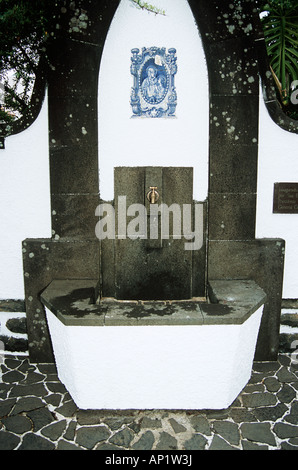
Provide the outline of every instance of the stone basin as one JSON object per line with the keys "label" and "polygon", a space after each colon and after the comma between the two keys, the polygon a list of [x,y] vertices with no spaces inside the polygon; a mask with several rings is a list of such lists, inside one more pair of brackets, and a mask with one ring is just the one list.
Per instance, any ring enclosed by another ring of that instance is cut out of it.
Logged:
{"label": "stone basin", "polygon": [[45,308],[59,377],[80,409],[226,409],[236,398],[250,378],[259,328],[266,294],[253,280],[209,280],[209,296],[207,300],[197,298],[175,301],[124,301],[112,299],[98,299],[98,280],[53,280],[40,296]]}

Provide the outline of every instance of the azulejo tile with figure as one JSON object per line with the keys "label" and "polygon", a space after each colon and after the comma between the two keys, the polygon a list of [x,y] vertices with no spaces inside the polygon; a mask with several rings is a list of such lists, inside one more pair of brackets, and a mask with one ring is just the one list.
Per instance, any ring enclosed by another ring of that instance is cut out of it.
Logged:
{"label": "azulejo tile with figure", "polygon": [[141,53],[138,48],[132,49],[131,66],[131,73],[134,79],[131,95],[131,99],[130,103],[133,111],[133,117],[147,117],[151,118],[166,117],[174,118],[177,104],[177,98],[176,89],[174,85],[174,78],[177,71],[177,64],[176,49],[171,48],[166,51],[166,48],[151,47],[149,48],[143,47]]}

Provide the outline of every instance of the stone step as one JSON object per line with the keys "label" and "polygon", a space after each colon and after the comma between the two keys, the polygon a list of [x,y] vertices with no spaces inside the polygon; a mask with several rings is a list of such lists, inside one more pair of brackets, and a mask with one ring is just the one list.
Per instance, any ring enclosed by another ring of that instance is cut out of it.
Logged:
{"label": "stone step", "polygon": [[27,326],[24,300],[0,300],[0,353],[5,350],[5,354],[28,354],[28,347]]}
{"label": "stone step", "polygon": [[295,352],[298,348],[298,299],[284,299],[282,302],[281,318],[280,331],[280,342],[279,351],[285,353],[289,353],[296,354]]}
{"label": "stone step", "polygon": [[297,328],[298,328],[298,310],[296,309],[292,312],[288,309],[285,311],[282,310],[281,315],[281,325],[286,325],[290,327]]}
{"label": "stone step", "polygon": [[298,309],[298,299],[282,299],[282,309]]}

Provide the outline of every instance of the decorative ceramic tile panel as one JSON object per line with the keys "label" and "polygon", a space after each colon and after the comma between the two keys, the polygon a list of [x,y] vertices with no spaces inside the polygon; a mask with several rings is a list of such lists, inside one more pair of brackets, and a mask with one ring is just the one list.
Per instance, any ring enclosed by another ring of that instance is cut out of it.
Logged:
{"label": "decorative ceramic tile panel", "polygon": [[165,118],[171,118],[175,117],[177,98],[176,89],[174,85],[174,78],[177,71],[177,66],[176,49],[170,48],[167,53],[165,48],[152,47],[148,48],[143,47],[142,52],[137,48],[132,49],[131,66],[131,73],[134,79],[131,95],[131,99],[130,103],[132,107],[133,117]]}

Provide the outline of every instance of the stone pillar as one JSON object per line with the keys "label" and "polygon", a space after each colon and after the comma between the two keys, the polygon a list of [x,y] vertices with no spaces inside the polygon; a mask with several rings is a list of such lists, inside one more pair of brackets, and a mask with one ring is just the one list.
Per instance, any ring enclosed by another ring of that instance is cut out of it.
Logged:
{"label": "stone pillar", "polygon": [[98,135],[97,104],[99,65],[106,35],[119,1],[97,1],[81,0],[65,2],[58,13],[56,35],[49,49],[50,69],[48,84],[49,106],[49,130],[52,218],[53,238],[70,237],[95,238],[95,209],[99,203]]}
{"label": "stone pillar", "polygon": [[267,296],[257,347],[256,360],[273,360],[277,358],[283,275],[284,240],[255,240],[255,233],[258,145],[259,70],[258,56],[262,33],[255,1],[247,0],[236,4],[232,2],[204,1],[188,0],[198,24],[205,50],[209,76],[210,104],[209,161],[208,224],[208,279],[253,279],[263,288]]}
{"label": "stone pillar", "polygon": [[53,238],[44,240],[24,240],[23,247],[25,293],[30,360],[38,362],[51,362],[53,358],[51,342],[48,332],[43,305],[40,301],[40,293],[54,279],[99,278],[100,266],[99,243],[95,236],[95,227],[96,223],[95,210],[99,202],[99,192],[97,100],[99,66],[106,35],[120,0],[64,0],[56,5],[54,29],[50,36],[47,54],[49,61],[48,88],[49,112],[50,182]]}

